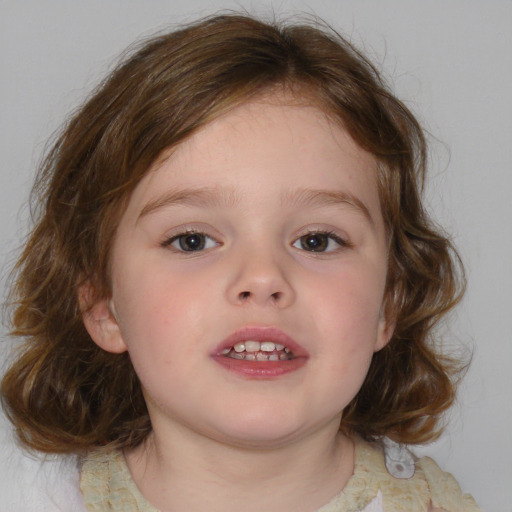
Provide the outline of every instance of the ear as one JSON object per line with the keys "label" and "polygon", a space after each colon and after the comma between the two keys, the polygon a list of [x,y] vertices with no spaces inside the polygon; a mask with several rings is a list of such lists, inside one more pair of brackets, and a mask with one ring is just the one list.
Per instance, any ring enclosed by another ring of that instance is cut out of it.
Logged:
{"label": "ear", "polygon": [[389,342],[395,330],[396,322],[394,318],[385,318],[388,316],[383,310],[380,315],[378,328],[377,339],[374,348],[375,353],[380,350],[386,346]]}
{"label": "ear", "polygon": [[82,313],[82,319],[85,327],[94,342],[101,348],[108,352],[115,353],[120,353],[125,352],[127,348],[122,337],[120,329],[110,299],[94,299],[94,294],[92,285],[88,281],[79,288],[79,302]]}

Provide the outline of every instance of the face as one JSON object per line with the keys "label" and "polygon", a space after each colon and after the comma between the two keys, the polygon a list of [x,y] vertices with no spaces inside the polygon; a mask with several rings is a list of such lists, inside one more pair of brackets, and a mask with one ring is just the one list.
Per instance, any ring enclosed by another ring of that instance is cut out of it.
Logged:
{"label": "face", "polygon": [[387,264],[387,244],[375,176],[376,160],[356,145],[346,132],[316,108],[263,100],[241,106],[203,128],[155,164],[135,189],[118,228],[112,252],[112,298],[96,305],[84,320],[95,342],[111,352],[128,351],[143,387],[155,434],[177,427],[227,443],[252,446],[273,446],[298,440],[326,428],[338,428],[342,412],[361,387],[374,352],[386,344],[392,332],[382,313]]}

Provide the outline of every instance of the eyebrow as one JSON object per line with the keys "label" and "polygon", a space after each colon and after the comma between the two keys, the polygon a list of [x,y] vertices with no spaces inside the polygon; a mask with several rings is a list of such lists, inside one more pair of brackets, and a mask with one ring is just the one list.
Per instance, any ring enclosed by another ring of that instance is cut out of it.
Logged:
{"label": "eyebrow", "polygon": [[201,187],[203,188],[188,188],[172,190],[150,201],[144,206],[139,215],[139,219],[161,208],[184,205],[206,207],[227,207],[232,206],[237,202],[235,190],[221,187],[219,188]]}
{"label": "eyebrow", "polygon": [[362,200],[352,193],[345,191],[317,189],[300,189],[288,194],[283,198],[285,203],[297,204],[299,206],[319,207],[344,204],[352,208],[363,215],[373,226],[374,220],[369,210]]}
{"label": "eyebrow", "polygon": [[[200,188],[188,188],[172,190],[150,201],[144,206],[139,215],[139,219],[163,208],[177,206],[194,206],[206,208],[223,207],[232,207],[240,201],[240,197],[234,188],[222,187],[202,187]],[[356,196],[349,192],[333,190],[315,189],[304,188],[284,193],[281,198],[282,205],[295,205],[299,207],[321,207],[333,205],[347,205],[360,213],[373,225],[374,221],[367,206]]]}

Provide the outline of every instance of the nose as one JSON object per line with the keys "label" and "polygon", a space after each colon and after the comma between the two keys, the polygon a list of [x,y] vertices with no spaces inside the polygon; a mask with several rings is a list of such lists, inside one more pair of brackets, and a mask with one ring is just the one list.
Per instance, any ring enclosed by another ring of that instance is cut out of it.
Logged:
{"label": "nose", "polygon": [[279,308],[289,307],[295,300],[295,291],[289,279],[291,272],[291,266],[283,261],[278,261],[277,257],[263,251],[257,251],[253,253],[246,252],[238,256],[236,261],[230,261],[230,280],[227,291],[228,300],[235,305],[247,305],[251,304],[263,306],[270,305]]}

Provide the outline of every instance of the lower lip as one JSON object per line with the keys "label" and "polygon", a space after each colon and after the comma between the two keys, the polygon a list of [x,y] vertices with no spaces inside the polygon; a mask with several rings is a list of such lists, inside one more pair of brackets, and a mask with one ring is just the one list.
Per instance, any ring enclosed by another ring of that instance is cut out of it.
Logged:
{"label": "lower lip", "polygon": [[270,379],[282,376],[298,370],[305,365],[307,358],[303,357],[297,357],[293,359],[281,361],[249,361],[236,359],[224,356],[215,356],[214,360],[226,369],[230,371],[251,379]]}

